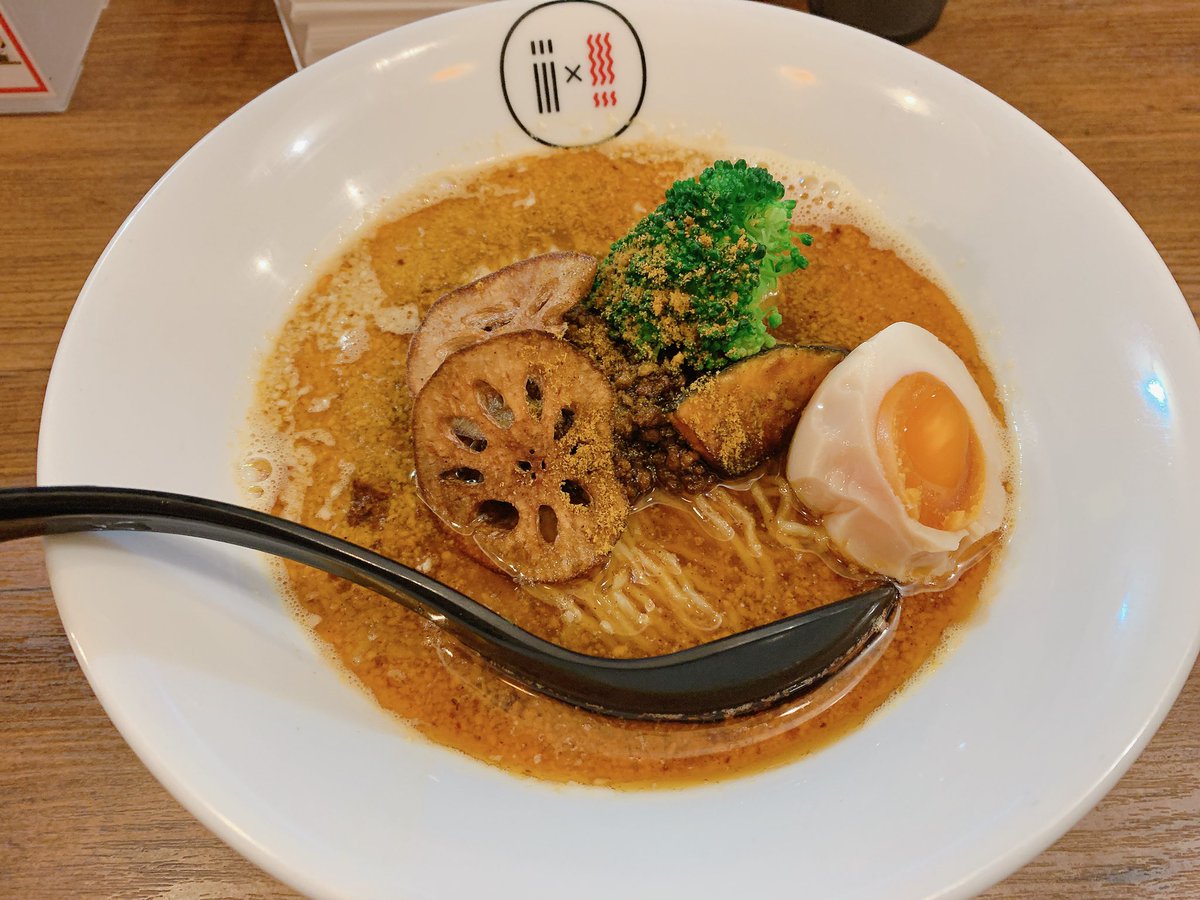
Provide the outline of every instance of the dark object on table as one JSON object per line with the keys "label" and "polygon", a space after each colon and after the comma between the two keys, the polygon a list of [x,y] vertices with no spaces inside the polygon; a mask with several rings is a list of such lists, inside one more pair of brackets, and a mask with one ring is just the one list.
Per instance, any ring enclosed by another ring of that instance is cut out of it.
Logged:
{"label": "dark object on table", "polygon": [[902,44],[911,43],[928,33],[936,25],[947,0],[809,0],[810,11],[814,14],[858,28]]}

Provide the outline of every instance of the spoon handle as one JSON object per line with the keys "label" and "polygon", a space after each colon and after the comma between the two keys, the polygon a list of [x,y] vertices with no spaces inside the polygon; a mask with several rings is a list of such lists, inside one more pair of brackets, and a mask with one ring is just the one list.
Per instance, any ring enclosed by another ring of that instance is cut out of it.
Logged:
{"label": "spoon handle", "polygon": [[219,501],[157,491],[87,486],[0,489],[0,542],[33,536],[92,531],[145,531],[197,537],[251,548],[306,564],[354,582],[408,607],[443,627],[524,686],[592,711],[628,718],[704,721],[756,710],[815,686],[840,671],[882,628],[900,600],[897,588],[890,582],[848,599],[677,653],[639,659],[615,660],[576,653],[537,637],[452,588],[370,550],[288,520]]}
{"label": "spoon handle", "polygon": [[96,531],[137,531],[188,536],[241,546],[286,558],[334,574],[379,593],[452,630],[458,625],[489,641],[508,631],[528,634],[479,603],[437,581],[370,550],[281,517],[214,500],[152,490],[85,486],[0,489],[0,542],[31,536]]}

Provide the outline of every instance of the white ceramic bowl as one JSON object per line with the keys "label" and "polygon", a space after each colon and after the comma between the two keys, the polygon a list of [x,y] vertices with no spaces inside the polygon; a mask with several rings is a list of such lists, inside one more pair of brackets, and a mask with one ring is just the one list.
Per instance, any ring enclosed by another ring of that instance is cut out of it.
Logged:
{"label": "white ceramic bowl", "polygon": [[[416,24],[359,45],[294,76],[235,114],[181,160],[136,209],[96,266],[68,323],[50,381],[41,436],[39,481],[155,487],[237,501],[233,461],[260,354],[311,274],[377,203],[434,171],[535,149],[529,133],[558,144],[603,137],[629,123],[628,135],[711,133],[833,166],[942,268],[977,325],[1006,393],[1022,461],[1018,523],[990,606],[942,664],[856,733],[798,763],[716,786],[657,793],[624,793],[523,781],[411,736],[330,668],[280,604],[262,561],[251,553],[185,539],[126,535],[54,539],[46,546],[53,588],[77,655],[108,714],[149,768],[206,825],[266,870],[310,894],[368,897],[645,897],[965,895],[1005,876],[1066,831],[1122,774],[1164,716],[1198,652],[1200,580],[1190,519],[1200,502],[1200,340],[1175,284],[1147,239],[1103,185],[1043,131],[985,91],[913,53],[827,22],[764,5],[698,0],[616,0],[620,15],[597,3],[529,4],[496,3]],[[557,40],[558,119],[536,115],[529,41]],[[565,68],[586,61],[585,34],[611,33],[617,82],[579,89]],[[590,105],[603,88],[616,93],[609,110]]]}

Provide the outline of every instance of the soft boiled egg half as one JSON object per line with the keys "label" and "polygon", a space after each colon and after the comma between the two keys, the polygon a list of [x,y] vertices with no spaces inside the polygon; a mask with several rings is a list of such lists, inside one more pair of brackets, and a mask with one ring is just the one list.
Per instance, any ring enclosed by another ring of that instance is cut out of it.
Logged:
{"label": "soft boiled egg half", "polygon": [[801,416],[789,452],[786,475],[807,508],[820,515],[832,547],[847,560],[909,586],[938,586],[975,556],[982,540],[1000,528],[1005,517],[1007,453],[1000,426],[960,357],[926,329],[903,322],[891,325],[853,350],[823,381]]}

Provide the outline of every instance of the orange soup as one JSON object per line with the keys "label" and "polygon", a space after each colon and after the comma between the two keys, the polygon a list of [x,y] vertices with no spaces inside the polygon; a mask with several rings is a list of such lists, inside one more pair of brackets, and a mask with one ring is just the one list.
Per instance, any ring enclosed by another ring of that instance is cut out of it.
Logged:
{"label": "orange soup", "polygon": [[[539,636],[579,651],[617,657],[649,656],[707,641],[857,593],[862,585],[838,574],[807,546],[804,520],[777,461],[740,480],[713,483],[694,493],[657,490],[635,503],[622,538],[604,568],[567,584],[520,584],[475,560],[422,502],[413,480],[412,399],[406,387],[405,360],[411,334],[430,305],[447,291],[518,260],[556,249],[604,256],[610,244],[659,203],[672,181],[698,172],[705,163],[689,151],[564,151],[511,161],[469,176],[450,194],[419,203],[355,241],[298,304],[264,364],[254,416],[257,437],[245,468],[260,503],[275,512],[380,552],[447,583]],[[951,629],[975,611],[994,553],[946,589],[907,598],[890,644],[852,691],[818,714],[786,715],[788,707],[712,724],[630,722],[588,713],[512,686],[431,623],[376,594],[291,562],[282,571],[298,617],[378,702],[428,738],[515,773],[546,779],[629,787],[666,786],[723,778],[796,759],[855,727],[893,695],[929,660]],[[1001,413],[993,381],[969,327],[939,285],[855,225],[810,223],[809,269],[783,277],[775,302],[783,316],[780,341],[854,347],[894,321],[914,322],[934,333],[963,359],[996,413]]]}

